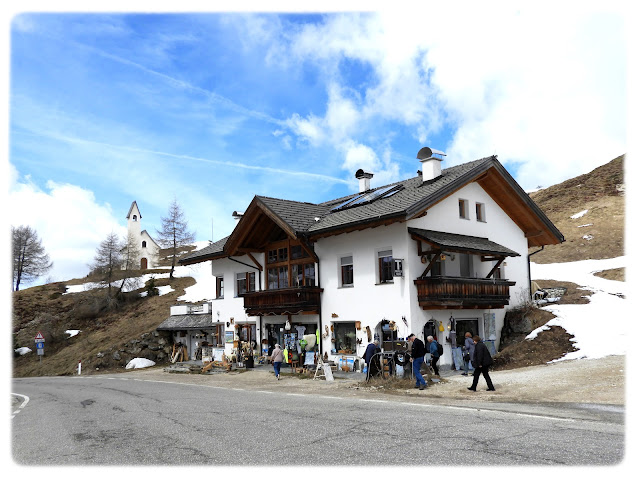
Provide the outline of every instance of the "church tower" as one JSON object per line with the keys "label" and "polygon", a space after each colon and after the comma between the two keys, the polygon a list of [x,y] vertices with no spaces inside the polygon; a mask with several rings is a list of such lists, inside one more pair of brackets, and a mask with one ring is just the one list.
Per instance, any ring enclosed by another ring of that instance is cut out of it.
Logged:
{"label": "church tower", "polygon": [[137,260],[140,269],[144,270],[157,267],[159,263],[159,253],[160,247],[146,231],[141,229],[141,214],[136,202],[134,199],[126,217],[128,222],[128,234],[132,236],[138,247],[140,252],[140,256]]}
{"label": "church tower", "polygon": [[128,230],[129,234],[133,235],[136,240],[140,240],[141,228],[140,224],[141,220],[141,215],[135,199],[132,203],[128,213],[126,217],[128,221]]}

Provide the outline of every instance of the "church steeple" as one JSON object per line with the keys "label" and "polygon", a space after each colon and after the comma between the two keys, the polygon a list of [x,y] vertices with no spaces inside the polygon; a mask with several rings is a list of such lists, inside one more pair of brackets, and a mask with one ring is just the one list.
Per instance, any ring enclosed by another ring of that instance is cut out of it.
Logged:
{"label": "church steeple", "polygon": [[140,223],[141,219],[141,215],[139,209],[135,200],[132,203],[128,213],[126,217],[128,221],[128,233],[135,235],[136,239],[140,237],[141,229]]}

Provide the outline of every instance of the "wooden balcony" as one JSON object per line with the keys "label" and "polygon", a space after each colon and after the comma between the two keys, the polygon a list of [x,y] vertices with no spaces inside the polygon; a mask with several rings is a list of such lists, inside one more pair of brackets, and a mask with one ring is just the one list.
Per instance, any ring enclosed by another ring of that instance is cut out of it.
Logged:
{"label": "wooden balcony", "polygon": [[509,303],[510,296],[508,288],[516,283],[501,279],[471,278],[440,276],[433,276],[416,279],[413,283],[417,286],[418,301],[421,307],[426,310],[449,309],[475,309],[502,308]]}
{"label": "wooden balcony", "polygon": [[244,298],[244,307],[248,316],[267,315],[300,314],[318,314],[320,307],[320,294],[324,289],[317,287],[295,287],[293,288],[288,288],[247,293],[242,295]]}

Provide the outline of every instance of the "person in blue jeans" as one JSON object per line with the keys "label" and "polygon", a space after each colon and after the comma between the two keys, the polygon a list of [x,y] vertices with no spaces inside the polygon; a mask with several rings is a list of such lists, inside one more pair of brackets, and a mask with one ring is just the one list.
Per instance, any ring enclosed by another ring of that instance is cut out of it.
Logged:
{"label": "person in blue jeans", "polygon": [[426,382],[420,372],[420,369],[424,361],[424,356],[426,352],[424,344],[420,339],[416,338],[414,334],[410,334],[407,338],[407,341],[412,342],[411,353],[413,372],[416,379],[416,384],[414,388],[418,388],[423,391],[426,387]]}
{"label": "person in blue jeans", "polygon": [[284,359],[283,352],[279,344],[275,344],[275,347],[273,351],[271,356],[271,360],[273,364],[274,373],[278,381],[280,377],[280,368],[282,363]]}

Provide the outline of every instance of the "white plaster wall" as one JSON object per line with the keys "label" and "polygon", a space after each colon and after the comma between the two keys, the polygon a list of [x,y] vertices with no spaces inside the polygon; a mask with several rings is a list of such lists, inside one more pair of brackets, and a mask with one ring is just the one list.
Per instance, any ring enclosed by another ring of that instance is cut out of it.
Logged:
{"label": "white plaster wall", "polygon": [[[333,322],[361,321],[361,330],[357,332],[357,337],[363,340],[357,348],[357,355],[362,356],[367,345],[366,325],[370,327],[372,334],[375,327],[383,318],[395,321],[398,326],[398,337],[405,337],[409,332],[402,320],[402,316],[410,317],[410,292],[412,281],[405,273],[405,277],[394,277],[393,283],[378,284],[378,251],[391,249],[394,258],[406,259],[409,239],[405,224],[394,224],[387,226],[374,228],[320,239],[315,246],[315,251],[320,260],[320,285],[324,290],[321,301],[322,323],[322,333],[326,332],[323,325],[329,325]],[[353,256],[354,283],[352,287],[341,288],[340,283],[340,257]],[[336,358],[343,355],[331,355],[332,344],[329,337],[320,339],[323,345],[323,352],[328,352],[330,358]]]}
{"label": "white plaster wall", "polygon": [[[250,267],[225,258],[211,261],[212,267],[211,271],[213,276],[223,276],[224,280],[224,298],[216,299],[215,282],[212,282],[214,290],[210,293],[213,321],[225,322],[225,331],[235,331],[234,324],[247,323],[256,324],[256,338],[262,339],[259,317],[249,316],[245,313],[243,298],[237,296],[236,287],[236,274],[244,272],[256,272],[256,289],[259,289],[259,280],[260,272],[255,268]],[[253,263],[247,255],[240,257],[233,258],[248,265],[253,265]],[[233,349],[233,344],[225,344],[225,353],[230,356]],[[254,257],[263,265],[263,254],[259,254]],[[231,321],[232,317],[235,323],[226,328],[226,323]],[[261,281],[264,287],[264,277]]]}

